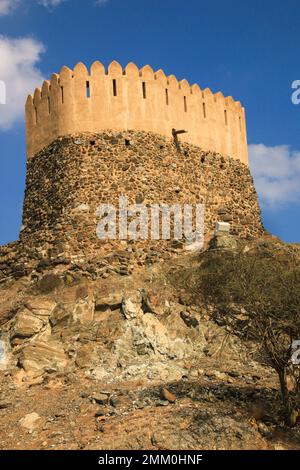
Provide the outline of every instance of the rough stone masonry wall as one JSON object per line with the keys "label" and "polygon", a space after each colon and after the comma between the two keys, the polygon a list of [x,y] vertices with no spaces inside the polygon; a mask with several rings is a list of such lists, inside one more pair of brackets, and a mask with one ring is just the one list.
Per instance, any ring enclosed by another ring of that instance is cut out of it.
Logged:
{"label": "rough stone masonry wall", "polygon": [[243,237],[259,236],[263,231],[260,218],[260,210],[249,167],[236,159],[205,151],[195,146],[185,143],[181,144],[181,153],[177,152],[173,142],[162,136],[147,132],[122,132],[106,131],[100,134],[78,134],[59,138],[28,161],[27,181],[21,237],[21,243],[25,250],[33,255],[38,252],[40,257],[48,258],[62,256],[74,259],[98,259],[119,249],[131,252],[143,261],[166,251],[172,252],[175,244],[168,241],[141,241],[130,243],[120,241],[104,242],[95,237],[97,220],[95,212],[100,203],[111,203],[118,205],[119,195],[126,195],[131,203],[141,202],[145,204],[158,203],[191,203],[204,202],[206,206],[205,223],[206,233],[211,233],[217,220],[230,221],[233,234]]}

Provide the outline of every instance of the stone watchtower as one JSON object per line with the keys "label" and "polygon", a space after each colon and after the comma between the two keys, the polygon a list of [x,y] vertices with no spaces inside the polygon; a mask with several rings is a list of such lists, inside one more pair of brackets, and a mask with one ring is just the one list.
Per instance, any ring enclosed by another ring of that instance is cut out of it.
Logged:
{"label": "stone watchtower", "polygon": [[[246,129],[244,108],[230,97],[225,98],[221,92],[214,94],[208,89],[203,90],[197,85],[190,86],[186,80],[179,81],[172,75],[167,77],[162,70],[155,72],[148,65],[139,70],[132,62],[124,69],[116,62],[112,62],[106,71],[101,62],[95,62],[89,71],[81,62],[72,70],[65,67],[26,99],[27,181],[20,243],[35,256],[42,258],[65,257],[75,260],[100,258],[121,249],[135,254],[141,260],[149,259],[160,252],[173,251],[172,243],[168,241],[141,241],[135,244],[118,241],[100,241],[96,235],[96,210],[100,203],[118,203],[119,195],[126,195],[131,203],[206,203],[205,228],[209,234],[218,220],[230,221],[233,233],[242,237],[259,235],[262,231],[259,208],[248,165]],[[180,149],[174,143],[171,129],[186,130],[180,137]]]}

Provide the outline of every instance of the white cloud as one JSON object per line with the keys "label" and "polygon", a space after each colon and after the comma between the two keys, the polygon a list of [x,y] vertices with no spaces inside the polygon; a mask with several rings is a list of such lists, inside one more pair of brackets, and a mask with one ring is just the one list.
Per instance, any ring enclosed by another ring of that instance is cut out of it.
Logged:
{"label": "white cloud", "polygon": [[[10,13],[24,1],[25,0],[0,0],[0,17],[3,16],[7,15]],[[58,6],[62,3],[71,0],[37,0],[37,3],[47,8],[57,7]],[[109,0],[95,0],[95,5],[102,5],[106,4]]]}
{"label": "white cloud", "polygon": [[24,107],[27,95],[33,92],[36,87],[40,87],[44,79],[37,65],[44,50],[44,46],[39,42],[31,38],[19,38],[15,39],[3,36],[0,36],[0,78],[6,85],[6,105],[0,105],[0,130],[8,130],[19,120],[24,118]]}
{"label": "white cloud", "polygon": [[10,13],[20,4],[20,0],[0,0],[0,16],[4,16],[9,14]]}
{"label": "white cloud", "polygon": [[[10,13],[24,1],[25,0],[0,0],[0,16],[4,16],[9,14]],[[59,5],[63,2],[69,0],[36,0],[38,1],[36,2],[45,7],[55,7]]]}
{"label": "white cloud", "polygon": [[262,144],[256,145],[249,145],[249,150],[250,164],[256,188],[263,204],[273,208],[282,204],[300,201],[300,151],[294,151],[287,145],[268,147]]}
{"label": "white cloud", "polygon": [[63,2],[68,0],[38,0],[38,3],[46,7],[53,7],[57,6]]}
{"label": "white cloud", "polygon": [[[38,3],[46,7],[54,7],[59,5],[63,2],[68,1],[70,0],[38,0]],[[102,5],[106,4],[109,0],[95,0],[94,4],[97,5]]]}

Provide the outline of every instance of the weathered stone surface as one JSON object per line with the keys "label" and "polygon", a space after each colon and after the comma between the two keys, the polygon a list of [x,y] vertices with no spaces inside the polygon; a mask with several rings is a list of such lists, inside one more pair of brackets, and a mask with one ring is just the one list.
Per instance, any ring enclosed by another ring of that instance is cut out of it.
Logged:
{"label": "weathered stone surface", "polygon": [[37,413],[33,412],[33,413],[28,414],[22,418],[19,422],[21,426],[29,431],[31,431],[38,427],[39,426],[39,422],[41,419],[41,418]]}
{"label": "weathered stone surface", "polygon": [[12,330],[11,336],[12,340],[15,338],[28,338],[39,332],[43,326],[43,321],[31,313],[28,309],[25,308],[18,312],[17,316],[16,321]]}
{"label": "weathered stone surface", "polygon": [[65,326],[69,324],[73,317],[72,316],[72,308],[68,305],[58,304],[53,311],[49,318],[51,326],[54,327],[58,325],[63,326]]}
{"label": "weathered stone surface", "polygon": [[[111,296],[107,295],[104,310],[99,310],[94,319],[94,297],[93,290],[82,285],[76,290],[72,290],[62,298],[60,304],[50,301],[41,303],[41,315],[34,315],[32,311],[39,312],[39,305],[29,299],[25,302],[32,309],[19,310],[7,331],[8,337],[14,333],[15,325],[21,325],[26,320],[25,325],[20,333],[28,335],[18,342],[12,342],[12,355],[17,363],[27,371],[60,370],[65,371],[74,366],[89,370],[91,375],[97,379],[109,382],[146,377],[150,380],[178,380],[186,373],[184,367],[178,362],[204,357],[213,357],[217,354],[234,356],[239,349],[237,339],[226,341],[226,333],[222,328],[200,320],[199,312],[193,307],[186,306],[184,310],[181,305],[173,301],[167,301],[163,289],[157,295],[149,288],[149,296],[145,289],[132,290],[127,288],[121,289],[117,297],[115,286]],[[144,302],[148,296],[155,310],[158,306],[167,305],[160,315]],[[122,309],[111,309],[105,307],[119,305],[122,293]]]}
{"label": "weathered stone surface", "polygon": [[159,358],[165,357],[166,358],[181,359],[193,353],[193,348],[192,344],[188,338],[177,337],[172,335],[167,327],[160,322],[158,318],[148,313],[136,317],[129,317],[131,321],[124,326],[124,333],[115,343],[114,349],[116,354],[123,360],[127,360],[134,355],[152,357],[153,355]]}
{"label": "weathered stone surface", "polygon": [[9,358],[8,357],[7,346],[6,341],[4,341],[1,337],[0,342],[0,369],[5,368],[5,367],[8,363]]}
{"label": "weathered stone surface", "polygon": [[109,398],[109,394],[99,393],[97,393],[93,395],[92,398],[95,402],[101,405],[106,405],[108,402]]}
{"label": "weathered stone surface", "polygon": [[142,293],[143,301],[142,307],[144,312],[147,313],[147,312],[152,313],[158,315],[162,315],[169,310],[170,305],[169,304],[168,300],[162,295],[157,293],[157,292],[149,290],[145,291],[145,289]]}
{"label": "weathered stone surface", "polygon": [[124,315],[127,320],[131,320],[141,316],[143,315],[142,304],[142,296],[140,292],[136,291],[136,292],[129,294],[125,294],[122,303],[122,311]]}
{"label": "weathered stone surface", "polygon": [[88,324],[94,321],[95,303],[94,296],[92,291],[87,291],[84,296],[77,301],[74,306],[73,314],[73,319],[76,323],[77,321],[81,324]]}
{"label": "weathered stone surface", "polygon": [[161,324],[158,319],[149,314],[145,314],[142,319],[141,326],[136,328],[134,332],[134,342],[136,346],[141,348],[143,346],[153,352],[175,358],[181,359],[191,353],[192,349],[192,344],[179,337],[172,338],[169,334],[167,327]]}
{"label": "weathered stone surface", "polygon": [[26,371],[33,370],[40,370],[49,368],[53,368],[58,370],[62,370],[67,366],[67,361],[63,347],[61,343],[52,341],[46,342],[48,343],[40,342],[32,343],[25,346],[22,350],[19,359],[20,364]]}
{"label": "weathered stone surface", "polygon": [[26,307],[35,315],[42,318],[50,316],[56,305],[56,302],[53,300],[45,298],[44,298],[40,296],[39,297],[31,298],[27,300],[26,301]]}
{"label": "weathered stone surface", "polygon": [[224,249],[233,250],[237,249],[237,240],[231,235],[226,234],[228,235],[219,235],[214,237],[211,242],[211,248],[216,249]]}
{"label": "weathered stone surface", "polygon": [[6,409],[11,407],[13,405],[12,403],[8,401],[4,401],[0,400],[0,410]]}
{"label": "weathered stone surface", "polygon": [[86,368],[90,367],[95,366],[100,362],[100,358],[98,354],[97,353],[96,347],[94,343],[90,343],[82,345],[79,349],[78,349],[75,362],[78,367],[82,368]]}
{"label": "weathered stone surface", "polygon": [[95,310],[102,311],[100,310],[105,310],[109,308],[113,310],[118,308],[122,306],[121,305],[123,300],[123,296],[122,292],[118,291],[119,292],[114,292],[104,296],[100,293],[96,294],[95,299]]}
{"label": "weathered stone surface", "polygon": [[[173,76],[172,97],[171,106],[166,106],[165,100],[161,97],[161,88],[167,84],[159,83],[160,78],[154,75],[151,67],[147,66],[139,70],[133,63],[124,69],[114,60],[106,71],[109,83],[118,75],[118,82],[112,95],[111,88],[105,85],[98,69],[97,75],[92,72],[93,86],[98,92],[89,94],[89,106],[84,105],[85,82],[91,78],[87,69],[83,64],[79,64],[72,71],[64,66],[62,75],[57,77],[71,92],[64,96],[65,113],[55,100],[56,96],[52,88],[44,84],[42,94],[47,93],[53,104],[45,116],[42,100],[37,101],[36,96],[28,98],[26,105],[26,119],[27,153],[29,159],[60,136],[64,136],[80,131],[90,132],[95,130],[104,133],[108,126],[114,129],[145,129],[156,132],[168,139],[172,136],[175,149],[181,152],[181,142],[191,142],[201,147],[216,151],[221,151],[248,164],[248,154],[246,134],[244,130],[246,127],[245,116],[240,102],[234,100],[230,97],[230,102],[225,103],[223,93],[213,94],[208,88],[203,92],[204,110],[202,100],[185,100],[183,108],[183,94],[190,95],[199,89],[198,85],[191,87],[186,80],[182,80],[179,88],[177,79]],[[114,146],[122,143],[125,148],[139,144],[128,130],[107,136],[107,141]],[[118,95],[122,97],[122,112],[114,108]],[[77,146],[84,144],[84,140],[80,136],[76,136],[73,143]],[[143,93],[137,92],[141,85],[140,76],[147,77],[147,81],[143,85]],[[226,168],[227,159],[223,158],[220,163],[220,172]],[[72,86],[73,77],[77,76],[80,67],[78,86]],[[100,105],[98,93],[101,94],[102,112],[100,116],[98,110]],[[97,142],[93,139],[90,144],[97,150]],[[228,116],[231,123],[239,123],[239,129],[234,125],[229,125]],[[129,170],[129,165],[123,162],[124,171]],[[35,120],[31,117],[36,113],[40,118]],[[137,71],[133,74],[129,69],[133,67]],[[147,97],[146,88],[152,89]],[[209,118],[202,122],[201,116]],[[176,123],[177,129],[171,128]],[[188,157],[188,151],[183,154]],[[187,132],[179,131],[184,128]],[[127,83],[130,75],[130,84]]]}

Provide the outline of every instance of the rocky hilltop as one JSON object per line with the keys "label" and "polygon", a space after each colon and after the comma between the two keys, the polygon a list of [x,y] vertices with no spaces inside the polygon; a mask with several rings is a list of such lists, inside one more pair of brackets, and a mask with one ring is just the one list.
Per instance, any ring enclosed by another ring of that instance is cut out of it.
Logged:
{"label": "rocky hilltop", "polygon": [[[282,420],[278,380],[275,372],[258,358],[256,341],[242,338],[230,325],[215,321],[210,306],[197,301],[188,288],[186,273],[196,272],[201,265],[201,253],[187,253],[179,248],[171,259],[141,265],[130,271],[111,271],[109,277],[99,275],[97,264],[91,261],[85,265],[50,264],[18,279],[4,278],[0,285],[0,449],[300,449],[299,425],[288,430]],[[268,243],[273,251],[283,244],[273,240],[261,239],[247,243],[243,251]],[[215,244],[214,249],[235,249],[236,241],[231,238]],[[238,312],[238,319],[243,322],[243,310]]]}

